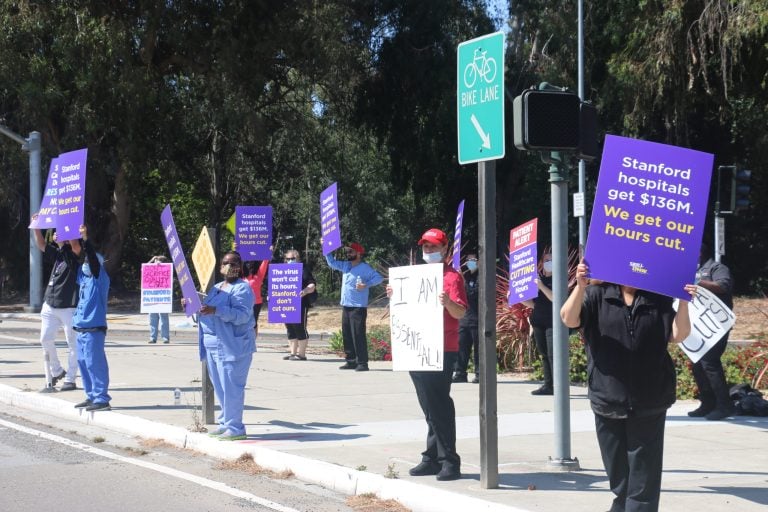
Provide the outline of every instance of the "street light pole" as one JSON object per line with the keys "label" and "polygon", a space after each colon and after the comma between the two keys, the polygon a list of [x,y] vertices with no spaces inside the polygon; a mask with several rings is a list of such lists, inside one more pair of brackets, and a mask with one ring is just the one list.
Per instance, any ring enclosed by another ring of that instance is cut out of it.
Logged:
{"label": "street light pole", "polygon": [[[41,141],[40,132],[32,131],[26,139],[0,124],[0,133],[21,144],[21,150],[29,153],[29,180],[30,188],[29,192],[30,204],[29,218],[39,211],[41,196]],[[25,309],[29,312],[39,312],[42,305],[42,256],[36,245],[34,235],[30,229],[29,238],[29,306]]]}

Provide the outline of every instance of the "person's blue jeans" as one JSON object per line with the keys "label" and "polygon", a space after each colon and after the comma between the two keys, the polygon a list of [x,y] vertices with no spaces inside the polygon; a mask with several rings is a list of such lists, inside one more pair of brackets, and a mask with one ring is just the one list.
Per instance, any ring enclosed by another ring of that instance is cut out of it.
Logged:
{"label": "person's blue jeans", "polygon": [[158,327],[158,322],[161,332],[161,338],[163,342],[169,341],[169,313],[149,313],[150,337],[151,341],[157,341]]}

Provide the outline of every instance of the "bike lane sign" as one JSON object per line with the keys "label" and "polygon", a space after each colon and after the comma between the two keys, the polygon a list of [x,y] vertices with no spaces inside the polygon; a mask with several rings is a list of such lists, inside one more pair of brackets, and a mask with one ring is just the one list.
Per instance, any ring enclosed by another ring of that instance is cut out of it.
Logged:
{"label": "bike lane sign", "polygon": [[505,154],[504,89],[504,49],[505,37],[503,32],[494,32],[459,44],[457,54],[457,123],[459,164],[466,164],[503,158]]}

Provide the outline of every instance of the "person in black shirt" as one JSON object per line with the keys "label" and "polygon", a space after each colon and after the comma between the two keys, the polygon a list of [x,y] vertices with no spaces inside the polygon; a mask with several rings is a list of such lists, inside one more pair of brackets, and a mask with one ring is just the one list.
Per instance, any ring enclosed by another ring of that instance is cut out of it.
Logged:
{"label": "person in black shirt", "polygon": [[[300,292],[301,302],[301,323],[285,324],[289,341],[290,354],[283,359],[298,361],[305,361],[309,335],[307,329],[308,309],[317,297],[316,290],[316,284],[314,276],[308,266],[304,265],[302,271],[302,287]],[[284,259],[285,263],[301,263],[299,250],[291,249],[284,253]]]}
{"label": "person in black shirt", "polygon": [[[59,240],[54,233],[54,243],[46,243],[40,229],[33,229],[36,245],[43,254],[44,260],[52,265],[52,270],[44,296],[44,301],[41,311],[41,328],[40,339],[46,359],[46,379],[53,388],[63,378],[62,391],[76,390],[76,378],[78,369],[76,333],[73,329],[72,320],[78,300],[79,288],[77,282],[81,245],[79,239],[67,241]],[[58,357],[55,345],[56,332],[63,327],[68,348],[68,357],[66,371],[62,366]],[[36,214],[32,217],[33,221],[37,218]]]}
{"label": "person in black shirt", "polygon": [[536,281],[539,291],[538,296],[532,300],[524,301],[525,305],[533,308],[530,320],[533,330],[534,340],[538,351],[542,359],[542,366],[544,381],[542,386],[532,391],[531,395],[553,395],[553,311],[552,300],[553,296],[552,289],[552,252],[544,252],[541,257],[539,274]]}
{"label": "person in black shirt", "polygon": [[479,347],[478,314],[479,285],[478,280],[478,259],[476,254],[469,252],[465,262],[466,270],[463,274],[468,305],[465,315],[459,321],[459,352],[451,382],[458,383],[468,383],[467,374],[470,352],[473,357],[475,375],[472,382],[479,383]]}
{"label": "person in black shirt", "polygon": [[[608,283],[588,285],[588,268],[582,260],[576,271],[576,286],[559,312],[562,320],[568,328],[582,328],[588,360],[588,395],[595,420],[597,438],[612,492],[616,495],[610,511],[656,512],[659,508],[666,410],[676,401],[676,371],[667,347],[670,342],[682,342],[690,333],[688,301],[681,299],[676,313],[672,298],[632,287]],[[688,283],[683,289],[691,295],[695,295],[696,286]]]}

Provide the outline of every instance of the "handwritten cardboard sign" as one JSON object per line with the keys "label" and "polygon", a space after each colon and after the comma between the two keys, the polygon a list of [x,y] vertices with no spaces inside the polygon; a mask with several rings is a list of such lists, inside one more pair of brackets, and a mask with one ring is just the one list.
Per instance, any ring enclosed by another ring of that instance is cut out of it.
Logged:
{"label": "handwritten cardboard sign", "polygon": [[272,264],[269,268],[268,303],[268,323],[301,323],[301,300],[300,293],[302,288],[303,264],[299,263],[291,264]]}
{"label": "handwritten cardboard sign", "polygon": [[323,191],[320,196],[321,230],[321,236],[323,251],[323,255],[327,255],[338,248],[342,246],[339,221],[339,214],[337,188],[337,183],[334,183]]}
{"label": "handwritten cardboard sign", "polygon": [[534,298],[538,295],[538,287],[534,281],[537,276],[537,217],[510,230],[509,275],[509,287],[508,302],[510,306]]}
{"label": "handwritten cardboard sign", "polygon": [[170,263],[144,263],[141,268],[141,298],[140,313],[168,313],[172,312],[172,289],[173,283],[172,279],[173,265]]}
{"label": "handwritten cardboard sign", "polygon": [[394,267],[389,269],[389,281],[393,291],[390,301],[390,321],[393,367],[393,371],[442,371],[444,358],[444,340],[443,307],[438,300],[443,288],[443,263],[434,264]]}
{"label": "handwritten cardboard sign", "polygon": [[[687,354],[693,363],[698,362],[734,325],[736,318],[733,312],[712,292],[698,285],[696,296],[692,298],[689,304],[689,317],[691,325],[691,333],[680,345],[681,349]],[[677,300],[674,307],[677,308]]]}
{"label": "handwritten cardboard sign", "polygon": [[238,251],[241,255],[243,261],[266,260],[271,260],[272,254],[270,247],[272,243],[272,222],[273,214],[271,206],[237,206],[235,215],[236,221],[235,237]]}
{"label": "handwritten cardboard sign", "polygon": [[707,153],[663,144],[608,135],[605,142],[585,253],[585,260],[593,278],[647,290],[673,297],[687,299],[684,284],[693,283],[705,222],[714,155]]}

